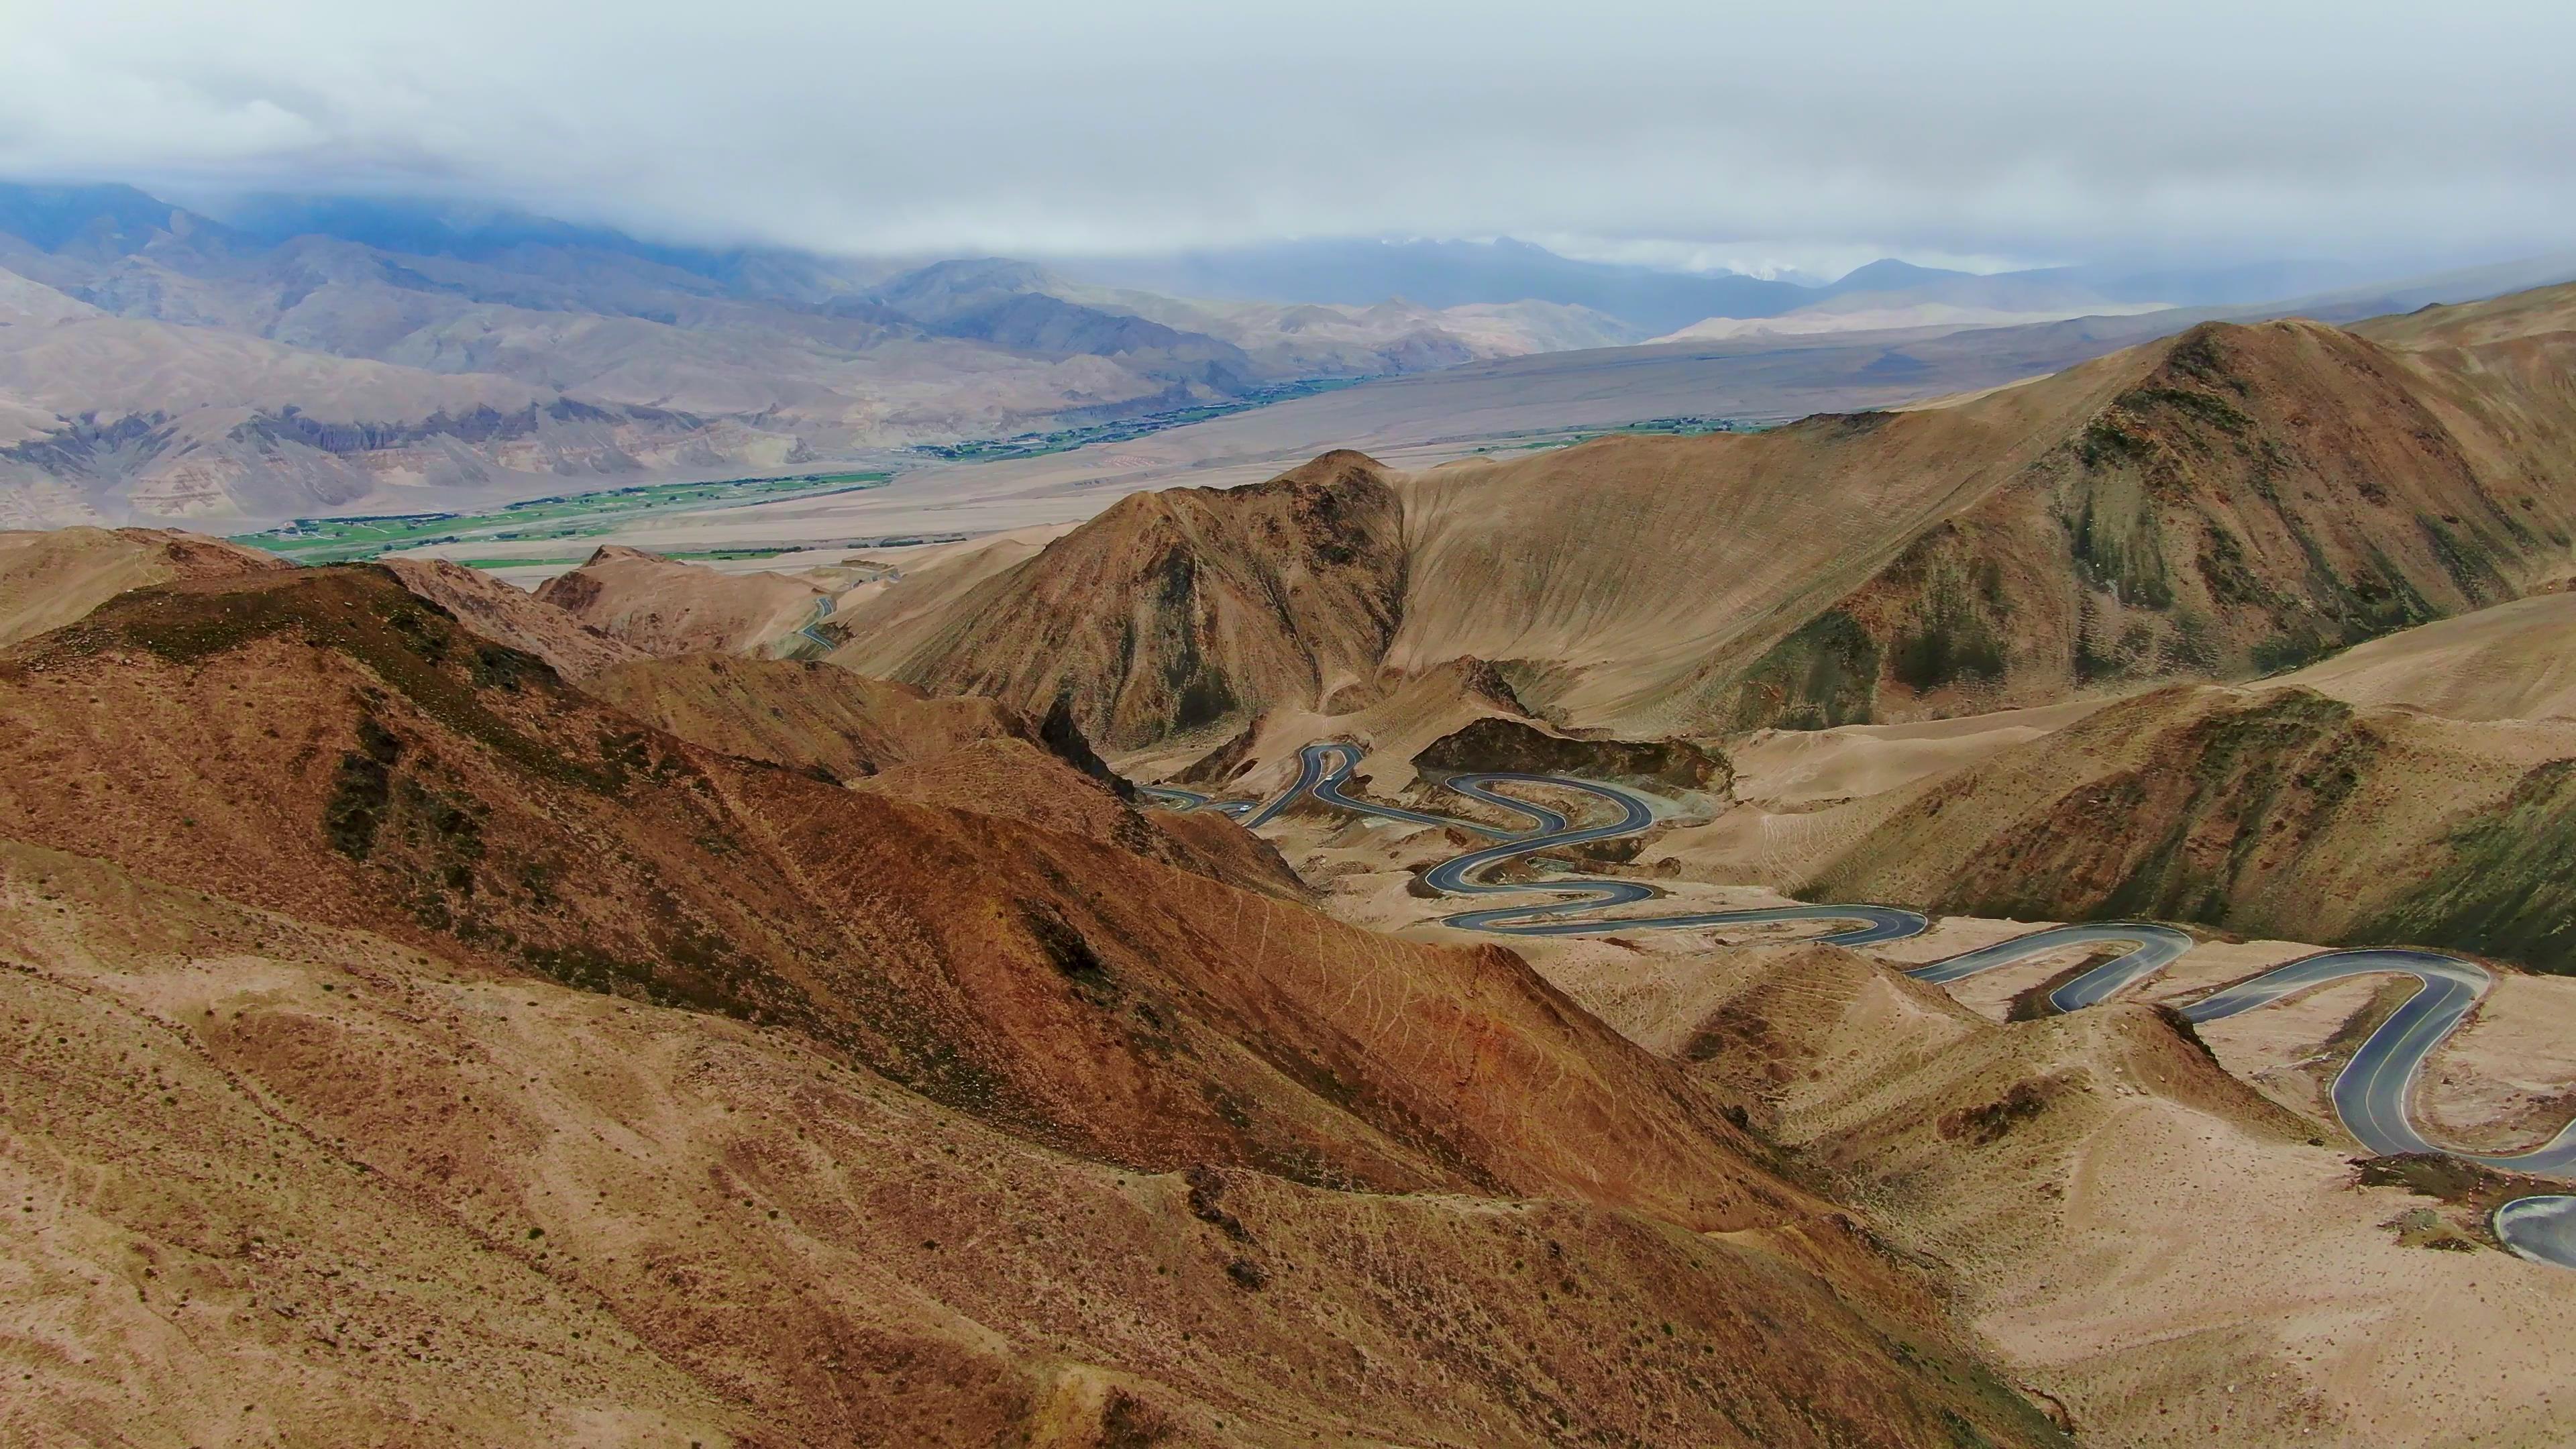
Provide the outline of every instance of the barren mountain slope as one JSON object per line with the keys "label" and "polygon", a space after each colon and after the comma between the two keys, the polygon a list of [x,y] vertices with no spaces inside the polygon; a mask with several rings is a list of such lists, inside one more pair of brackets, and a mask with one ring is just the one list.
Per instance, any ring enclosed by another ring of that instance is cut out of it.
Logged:
{"label": "barren mountain slope", "polygon": [[[1173,494],[1199,519],[1187,574],[1150,582],[1183,525],[1150,499],[1115,507],[1032,561],[865,637],[841,658],[945,692],[982,692],[1022,704],[1071,688],[1087,728],[1133,750],[1245,710],[1315,710],[1340,683],[1375,679],[1373,635],[1394,620],[1382,664],[1404,674],[1465,658],[1494,661],[1527,707],[1561,725],[1651,735],[1915,718],[2042,703],[2168,676],[2239,677],[2424,620],[2508,598],[2556,575],[2576,526],[2576,491],[2559,458],[2576,413],[2565,379],[2576,335],[2554,330],[2555,310],[2508,297],[2400,350],[2312,322],[2207,327],[1948,408],[1812,418],[1758,435],[1610,439],[1505,461],[1451,464],[1400,481],[1402,554],[1376,566],[1376,582],[1401,581],[1401,606],[1279,588],[1258,608],[1260,560],[1213,522],[1261,507],[1251,495]],[[1198,597],[1196,577],[1215,564],[1238,583],[1227,608]],[[1218,621],[1285,612],[1290,623],[1244,632]],[[2494,318],[2471,347],[2451,344],[2471,317]],[[1329,626],[1341,647],[1304,647]]]}
{"label": "barren mountain slope", "polygon": [[859,641],[828,657],[843,660],[865,654],[870,636],[901,630],[908,620],[943,608],[996,573],[1026,561],[1075,525],[1066,524],[1014,529],[955,542],[870,551],[866,560],[889,568],[889,575],[848,588],[838,598],[834,613],[825,621],[843,637]]}
{"label": "barren mountain slope", "polygon": [[496,475],[626,471],[675,462],[680,454],[775,463],[794,443],[789,437],[766,444],[754,429],[663,410],[589,404],[522,381],[474,371],[440,373],[306,350],[239,333],[110,315],[0,328],[0,404],[26,420],[0,439],[0,521],[39,526],[145,518],[266,522],[374,501],[400,507],[408,485],[440,484],[439,503],[491,495]]}
{"label": "barren mountain slope", "polygon": [[[1296,878],[1268,847],[1219,816],[1195,832],[1206,850],[1170,832],[1175,815],[1150,819],[1126,802],[1133,793],[1062,720],[1033,722],[993,701],[975,697],[931,698],[910,686],[867,678],[817,661],[760,661],[713,655],[624,664],[583,683],[585,690],[647,723],[697,745],[913,801],[1021,820],[1098,841],[1232,884],[1292,899],[1301,897]],[[1220,826],[1241,840],[1211,840]]]}
{"label": "barren mountain slope", "polygon": [[[2150,1006],[2114,1006],[2003,1027],[1884,966],[1827,946],[1734,949],[1699,957],[1687,990],[1656,1002],[1656,1015],[1621,1024],[1701,1072],[1755,1095],[1757,1120],[1841,1190],[1881,1210],[1898,1249],[1937,1258],[1962,1275],[1971,1323],[2034,1386],[2062,1405],[2083,1443],[2116,1446],[2554,1443],[2565,1431],[2560,1345],[2576,1322],[2576,1294],[2563,1271],[2473,1244],[2474,1214],[2394,1187],[2360,1187],[2340,1133],[2266,1102]],[[2312,1035],[2263,1055],[2315,1059],[2369,1002],[2367,991],[2310,1020]]]}
{"label": "barren mountain slope", "polygon": [[[2233,675],[2278,668],[2353,642],[2510,597],[2563,574],[2576,488],[2551,439],[2571,401],[2471,357],[2395,352],[2319,324],[2283,322],[2248,328],[2202,328],[2129,360],[2144,366],[2128,387],[2040,465],[1911,546],[1895,563],[1824,616],[1854,625],[1882,662],[1876,712],[1891,718],[2046,701],[2089,686],[2177,675]],[[2560,373],[2576,354],[2576,337],[2555,343]],[[2550,423],[2538,432],[2511,422],[2529,415]],[[1772,707],[1770,692],[1737,708]]]}
{"label": "barren mountain slope", "polygon": [[805,582],[774,573],[732,574],[613,544],[597,549],[581,568],[549,578],[534,596],[648,655],[666,657],[695,653],[747,653],[811,621],[824,592]]}
{"label": "barren mountain slope", "polygon": [[703,654],[630,663],[584,682],[585,690],[661,730],[724,753],[851,781],[911,761],[926,760],[981,740],[1006,737],[1042,744],[1037,724],[986,698],[933,698],[910,686],[861,676],[814,661],[767,661]]}
{"label": "barren mountain slope", "polygon": [[1799,891],[1819,899],[1871,899],[1957,913],[2048,920],[2139,917],[2200,922],[2250,934],[2337,944],[2404,943],[2462,948],[2554,970],[2576,969],[2562,926],[2575,905],[2558,866],[2576,839],[2576,791],[2570,781],[2576,721],[2448,721],[2410,709],[2349,705],[2303,688],[2177,687],[2108,706],[2084,720],[1905,789],[1885,804],[1859,803],[1878,823],[1813,870]]}
{"label": "barren mountain slope", "polygon": [[[50,1386],[7,1411],[41,1424],[139,1421],[219,1383],[264,1424],[309,1414],[335,1436],[464,1431],[640,1438],[677,1424],[761,1440],[1117,1442],[1167,1422],[1184,1441],[1549,1442],[1570,1434],[1681,1443],[2034,1442],[2045,1435],[2021,1404],[1945,1346],[1916,1282],[1758,1165],[1712,1096],[1570,1005],[1509,952],[1403,943],[1056,831],[859,793],[683,744],[566,687],[536,658],[481,641],[374,569],[323,569],[144,590],[0,656],[0,813],[11,994],[25,1039],[6,1098],[15,1180],[40,1277],[16,1282],[81,1349],[19,1352]],[[401,1353],[452,1370],[414,1393],[371,1361]],[[530,1339],[583,1369],[524,1373]],[[192,1317],[187,1349],[143,1308]]]}
{"label": "barren mountain slope", "polygon": [[144,879],[105,862],[0,841],[0,1008],[11,1049],[0,1057],[0,1252],[22,1269],[2,1284],[0,1435],[32,1442],[441,1442],[1294,1445],[1316,1442],[1534,1446],[1575,1437],[1672,1444],[1955,1444],[1964,1425],[1999,1445],[2047,1441],[2003,1386],[1902,1314],[1825,1294],[1795,1240],[1694,1236],[1634,1214],[1571,1202],[1351,1195],[1230,1168],[1151,1174],[1048,1151],[816,1053],[791,1035],[501,974],[385,936],[320,926]]}
{"label": "barren mountain slope", "polygon": [[1177,783],[1197,788],[1228,787],[1232,793],[1272,794],[1295,777],[1300,748],[1329,738],[1355,744],[1362,752],[1358,775],[1381,789],[1402,789],[1413,781],[1413,755],[1432,741],[1476,720],[1498,716],[1520,719],[1527,716],[1498,670],[1480,661],[1461,659],[1412,676],[1381,675],[1375,690],[1346,691],[1334,712],[1319,708],[1277,708],[1264,711],[1241,731],[1212,750],[1199,741],[1182,742],[1170,754],[1143,757],[1137,768],[1152,767]]}
{"label": "barren mountain slope", "polygon": [[127,590],[185,578],[217,578],[287,567],[270,555],[199,535],[150,529],[103,530],[83,527],[49,531],[0,533],[0,647],[75,621],[108,599]]}
{"label": "barren mountain slope", "polygon": [[891,767],[853,783],[853,788],[960,811],[1011,819],[1114,846],[1138,856],[1279,899],[1306,903],[1310,897],[1302,882],[1272,846],[1233,821],[1212,812],[1203,819],[1161,811],[1142,811],[1122,800],[1108,786],[1026,739],[1003,737],[975,741],[946,752]]}
{"label": "barren mountain slope", "polygon": [[2566,380],[2576,336],[2556,328],[2554,308],[2513,298],[2456,311],[2444,338],[2491,320],[2469,348],[2395,335],[2404,351],[2314,323],[2209,326],[1948,409],[1812,420],[1757,437],[1606,441],[1514,462],[1438,468],[1406,485],[1411,569],[1403,625],[1389,662],[1412,669],[1462,655],[1524,663],[1523,698],[1571,722],[1667,732],[1716,724],[1826,725],[2039,703],[2126,680],[2244,673],[2516,594],[2561,572],[2576,505],[2563,459],[2576,408]]}
{"label": "barren mountain slope", "polygon": [[1187,489],[1130,496],[1018,566],[988,578],[946,608],[861,636],[835,658],[865,672],[903,679],[939,694],[983,694],[1034,714],[1065,698],[1084,733],[1108,746],[1132,747],[1211,727],[1272,704],[1317,705],[1348,684],[1370,682],[1396,624],[1405,566],[1400,508],[1378,465],[1360,454],[1337,451],[1261,485],[1225,491]]}
{"label": "barren mountain slope", "polygon": [[454,615],[481,637],[540,657],[567,679],[585,680],[615,666],[651,657],[642,649],[584,620],[557,604],[542,600],[483,571],[438,558],[396,557],[381,561],[411,592]]}
{"label": "barren mountain slope", "polygon": [[2279,679],[2353,704],[2410,706],[2452,719],[2576,718],[2576,593],[2554,592],[2497,605],[2369,641]]}

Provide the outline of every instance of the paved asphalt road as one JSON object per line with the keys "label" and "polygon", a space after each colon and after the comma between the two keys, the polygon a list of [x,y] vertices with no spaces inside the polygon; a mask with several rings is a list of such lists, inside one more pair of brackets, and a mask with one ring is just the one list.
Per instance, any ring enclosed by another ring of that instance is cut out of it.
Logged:
{"label": "paved asphalt road", "polygon": [[[1569,935],[1813,920],[1848,923],[1818,940],[1860,946],[1919,934],[1929,925],[1919,912],[1873,905],[1831,904],[1668,915],[1603,915],[1599,912],[1656,898],[1662,893],[1641,882],[1571,875],[1538,882],[1490,883],[1476,878],[1487,868],[1542,850],[1620,838],[1648,829],[1656,817],[1649,797],[1624,788],[1571,777],[1509,772],[1477,772],[1451,776],[1447,788],[1535,822],[1521,831],[1369,801],[1344,792],[1361,752],[1354,746],[1328,741],[1301,748],[1299,777],[1286,792],[1264,805],[1216,801],[1193,792],[1150,786],[1146,792],[1182,807],[1221,809],[1259,827],[1306,795],[1357,814],[1489,836],[1497,842],[1456,856],[1426,871],[1424,882],[1449,896],[1553,894],[1558,901],[1470,910],[1442,918],[1451,927],[1512,935]],[[2420,1132],[2408,1110],[2412,1087],[2430,1053],[2458,1026],[2492,981],[2476,963],[2430,951],[2384,948],[2330,952],[2292,962],[2202,998],[2181,1011],[2190,1022],[2218,1021],[2324,983],[2377,973],[2412,976],[2420,988],[2366,1039],[2333,1083],[2332,1100],[2345,1127],[2373,1154],[2440,1153],[2516,1173],[2576,1178],[2576,1121],[2547,1143],[2520,1154],[2475,1154],[2438,1147]],[[2048,1000],[2060,1012],[2096,1005],[2160,971],[2195,944],[2187,932],[2154,923],[2112,922],[2058,926],[1910,969],[1916,978],[1944,984],[2077,944],[2121,944],[2131,949],[2055,988]],[[2576,1195],[2547,1194],[2514,1199],[2497,1208],[2491,1221],[2500,1241],[2524,1257],[2576,1269]],[[1584,794],[1612,806],[1612,819],[1577,827],[1560,811],[1494,791],[1507,782]]]}
{"label": "paved asphalt road", "polygon": [[2169,926],[2134,922],[2076,924],[2052,928],[1977,949],[1914,969],[1908,973],[1930,982],[1947,983],[2070,946],[2097,944],[2125,944],[2131,950],[2065,983],[2050,993],[2049,1002],[2060,1013],[2100,1003],[2125,988],[2158,972],[2196,944],[2187,933]]}

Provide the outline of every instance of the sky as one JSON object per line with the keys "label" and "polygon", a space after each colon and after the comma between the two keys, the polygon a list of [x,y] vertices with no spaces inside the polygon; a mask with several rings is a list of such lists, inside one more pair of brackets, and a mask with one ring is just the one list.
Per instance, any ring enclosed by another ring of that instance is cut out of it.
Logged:
{"label": "sky", "polygon": [[1879,254],[1970,266],[2129,259],[2492,259],[2568,249],[2576,224],[2576,6],[2560,0],[1957,3],[1303,0],[1293,5],[1158,0],[843,0],[371,2],[367,0],[0,0],[0,176],[121,180],[180,194],[275,190],[473,197],[695,243],[766,242],[854,253],[1146,254],[1293,236],[1521,236],[1586,256],[1821,275]]}

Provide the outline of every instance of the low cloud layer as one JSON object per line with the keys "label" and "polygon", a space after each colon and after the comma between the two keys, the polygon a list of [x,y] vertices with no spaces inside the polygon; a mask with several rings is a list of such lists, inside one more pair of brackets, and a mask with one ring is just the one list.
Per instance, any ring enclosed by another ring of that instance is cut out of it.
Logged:
{"label": "low cloud layer", "polygon": [[1100,0],[1089,6],[966,0],[931,5],[454,0],[434,7],[272,0],[223,7],[94,0],[85,5],[21,6],[0,23],[0,174],[124,179],[180,189],[358,190],[487,197],[686,239],[878,252],[1138,252],[1300,235],[1550,236],[1607,254],[1656,248],[1774,266],[1870,252],[2034,260],[2156,256],[2470,257],[2565,249],[2576,234],[2576,8],[2559,3],[2187,3],[2147,6],[1838,3],[1756,8],[1703,3],[1309,3],[1290,8]]}

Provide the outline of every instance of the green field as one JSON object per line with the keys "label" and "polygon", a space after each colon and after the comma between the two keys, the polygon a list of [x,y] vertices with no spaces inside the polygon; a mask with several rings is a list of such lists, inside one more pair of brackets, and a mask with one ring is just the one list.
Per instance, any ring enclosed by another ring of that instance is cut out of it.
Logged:
{"label": "green field", "polygon": [[[548,556],[506,556],[453,558],[453,562],[468,567],[488,570],[545,567],[556,568],[575,568],[587,560],[586,553]],[[796,550],[783,546],[719,548],[693,550],[653,550],[659,557],[684,561],[761,559],[776,557]]]}
{"label": "green field", "polygon": [[974,440],[956,444],[915,446],[911,451],[950,462],[982,462],[1042,456],[1098,443],[1124,441],[1173,428],[1297,398],[1346,388],[1371,379],[1364,378],[1310,379],[1255,389],[1237,399],[1117,420],[991,440]]}
{"label": "green field", "polygon": [[[884,485],[894,476],[888,472],[836,472],[704,482],[645,485],[527,500],[480,512],[383,515],[299,519],[275,529],[233,537],[234,542],[263,549],[298,563],[316,564],[368,559],[389,552],[435,544],[556,541],[604,535],[647,515],[860,490]],[[473,560],[476,566],[517,566],[542,560],[489,558]],[[708,551],[708,557],[764,556],[764,551]]]}
{"label": "green field", "polygon": [[1678,416],[1645,420],[1602,428],[1560,433],[1548,433],[1529,441],[1497,443],[1478,447],[1476,453],[1506,453],[1558,449],[1608,436],[1653,435],[1660,436],[1696,436],[1714,433],[1738,433],[1762,431],[1762,425],[1734,419],[1702,416]]}

